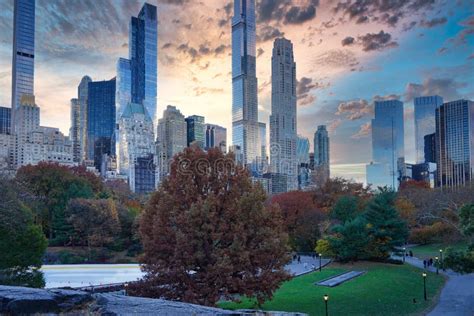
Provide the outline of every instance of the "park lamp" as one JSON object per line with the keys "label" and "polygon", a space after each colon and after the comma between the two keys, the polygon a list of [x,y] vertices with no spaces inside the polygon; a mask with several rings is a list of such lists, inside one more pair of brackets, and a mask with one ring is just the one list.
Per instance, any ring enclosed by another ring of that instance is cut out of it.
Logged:
{"label": "park lamp", "polygon": [[422,275],[425,279],[427,275],[425,272],[424,273],[423,271]]}
{"label": "park lamp", "polygon": [[329,297],[326,293],[324,296],[324,301],[326,301],[326,303],[329,299]]}
{"label": "park lamp", "polygon": [[439,257],[437,256],[436,255],[435,260],[438,261]]}
{"label": "park lamp", "polygon": [[322,257],[322,253],[319,253],[319,257]]}

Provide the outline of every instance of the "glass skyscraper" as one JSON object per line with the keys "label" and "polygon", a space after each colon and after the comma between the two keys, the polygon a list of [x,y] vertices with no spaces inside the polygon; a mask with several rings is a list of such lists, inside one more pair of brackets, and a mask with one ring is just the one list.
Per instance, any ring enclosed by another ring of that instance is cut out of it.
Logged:
{"label": "glass skyscraper", "polygon": [[207,150],[211,148],[220,148],[222,152],[226,153],[227,149],[227,129],[223,127],[217,125],[211,124],[206,124],[205,127],[205,149]]}
{"label": "glass skyscraper", "polygon": [[436,140],[437,186],[444,187],[456,187],[463,186],[471,182],[474,176],[474,102],[466,100],[459,100],[445,103],[436,109]]}
{"label": "glass skyscraper", "polygon": [[288,39],[280,38],[275,40],[273,48],[272,61],[272,106],[270,120],[270,142],[271,146],[270,155],[271,166],[272,172],[276,173],[285,174],[287,179],[287,187],[286,191],[296,190],[298,187],[298,163],[296,155],[297,145],[297,123],[296,68],[296,64],[294,60],[293,45]]}
{"label": "glass skyscraper", "polygon": [[116,120],[115,100],[116,92],[116,79],[114,78],[108,81],[90,82],[88,86],[87,126],[87,160],[94,160],[94,165],[99,171],[103,155],[115,155],[115,143],[114,136]]}
{"label": "glass skyscraper", "polygon": [[372,163],[367,166],[367,183],[376,186],[387,186],[397,190],[399,181],[405,174],[404,131],[404,115],[403,102],[396,100],[385,100],[383,101],[375,101],[375,117],[372,121]]}
{"label": "glass skyscraper", "polygon": [[234,0],[234,15],[232,21],[232,117],[233,137],[232,135],[233,146],[239,146],[242,152],[243,164],[247,165],[258,161],[261,154],[259,135],[258,112],[258,84],[256,76],[256,29],[255,6],[255,0]]}
{"label": "glass skyscraper", "polygon": [[194,143],[198,145],[203,150],[205,143],[205,118],[197,115],[193,115],[186,118],[187,128],[187,145],[189,146]]}
{"label": "glass skyscraper", "polygon": [[118,122],[122,115],[128,104],[132,102],[132,89],[131,68],[131,64],[130,60],[123,58],[119,58],[117,63],[116,92],[116,121]]}
{"label": "glass skyscraper", "polygon": [[157,57],[158,31],[157,8],[153,5],[145,3],[137,17],[132,17],[129,32],[129,56],[131,68],[131,98],[133,103],[143,103],[147,110],[153,121],[156,122],[157,92]]}
{"label": "glass skyscraper", "polygon": [[417,163],[421,163],[425,162],[424,155],[424,137],[435,132],[435,114],[436,108],[440,106],[443,102],[443,99],[439,96],[424,96],[422,97],[418,97],[414,99],[415,130],[416,159]]}
{"label": "glass skyscraper", "polygon": [[[34,68],[35,46],[35,0],[14,0],[14,27],[13,50],[12,77],[12,115],[15,115],[15,111],[20,105],[20,100],[22,95],[34,95]],[[11,121],[14,122],[13,118]]]}
{"label": "glass skyscraper", "polygon": [[0,134],[10,134],[11,132],[11,108],[4,107],[0,107]]}

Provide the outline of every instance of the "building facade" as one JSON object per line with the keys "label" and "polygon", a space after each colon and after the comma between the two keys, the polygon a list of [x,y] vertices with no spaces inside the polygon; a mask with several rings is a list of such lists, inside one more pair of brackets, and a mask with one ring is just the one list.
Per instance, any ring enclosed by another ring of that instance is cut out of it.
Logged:
{"label": "building facade", "polygon": [[84,76],[81,81],[78,87],[78,98],[80,106],[80,128],[79,135],[81,163],[86,160],[87,152],[87,116],[88,94],[88,90],[89,84],[93,80],[88,76]]}
{"label": "building facade", "polygon": [[[34,69],[35,47],[35,0],[14,0],[14,29],[13,44],[12,77],[12,115],[15,116],[15,111],[20,105],[22,95],[34,95]],[[12,119],[12,123],[17,120]],[[13,131],[16,129],[13,126]]]}
{"label": "building facade", "polygon": [[417,163],[421,163],[425,162],[424,151],[424,137],[429,134],[433,134],[436,130],[435,123],[435,116],[436,108],[440,106],[443,102],[443,99],[439,96],[425,96],[421,97],[416,97],[414,100],[415,131],[416,159]]}
{"label": "building facade", "polygon": [[157,106],[157,78],[158,30],[157,7],[146,2],[141,9],[137,17],[131,17],[129,33],[129,56],[131,72],[131,101],[138,104],[143,103],[153,121],[156,122]]}
{"label": "building facade", "polygon": [[205,118],[202,116],[194,115],[188,117],[185,119],[187,126],[187,146],[196,145],[203,149],[205,145]]}
{"label": "building facade", "polygon": [[474,176],[474,102],[467,100],[459,100],[445,103],[436,109],[436,152],[437,174],[436,181],[438,187],[449,187],[453,188],[470,184]]}
{"label": "building facade", "polygon": [[4,107],[0,107],[0,134],[11,134],[11,112],[12,114],[11,108]]}
{"label": "building facade", "polygon": [[288,39],[280,38],[275,40],[273,48],[272,61],[272,107],[270,119],[270,145],[271,143],[270,158],[271,168],[272,172],[286,175],[287,183],[287,187],[284,192],[298,189],[297,133],[297,112],[296,107],[297,103],[296,88],[296,64],[294,60],[293,45]]}
{"label": "building facade", "polygon": [[[155,146],[153,122],[144,105],[140,104],[129,103],[123,112],[118,124],[119,126],[119,134],[118,167],[120,175],[126,176],[129,182],[130,188],[133,192],[142,193],[147,193],[155,190],[155,182],[151,191],[143,192],[144,188],[148,187],[148,180],[151,178],[156,179],[156,168],[147,170],[139,169],[143,166],[144,160],[155,159]],[[155,166],[155,162],[153,161],[147,166],[151,168]],[[148,177],[143,173],[148,172],[151,174]],[[145,185],[140,181],[146,181]],[[136,178],[137,174],[140,177]]]}
{"label": "building facade", "polygon": [[115,104],[116,86],[115,78],[108,81],[90,82],[88,86],[87,124],[87,160],[93,161],[97,170],[100,170],[102,157],[105,154],[110,156],[115,154],[115,140],[114,140],[116,120]]}
{"label": "building facade", "polygon": [[386,186],[397,190],[401,180],[405,177],[404,129],[403,102],[396,100],[385,100],[383,101],[375,101],[375,117],[372,121],[372,163],[367,166],[367,183],[376,186]]}
{"label": "building facade", "polygon": [[322,186],[329,180],[330,176],[330,140],[326,125],[319,125],[314,135],[314,164],[312,176],[313,177],[312,182],[318,187]]}
{"label": "building facade", "polygon": [[205,149],[208,150],[211,148],[219,148],[223,153],[227,153],[227,129],[221,126],[212,124],[205,124]]}
{"label": "building facade", "polygon": [[258,84],[256,74],[256,21],[255,0],[234,0],[234,15],[232,19],[232,130],[232,144],[241,148],[244,165],[249,165],[259,160],[261,151],[259,139],[258,108]]}
{"label": "building facade", "polygon": [[308,138],[300,136],[298,136],[297,141],[297,149],[296,153],[298,164],[298,189],[303,190],[310,185],[310,177],[311,173],[310,166],[310,152],[309,154],[310,146],[310,142]]}
{"label": "building facade", "polygon": [[36,105],[34,96],[28,95],[23,95],[20,101],[20,106],[16,109],[15,122],[16,129],[13,157],[13,163],[16,168],[30,164],[35,165],[43,161],[60,163],[66,165],[73,165],[73,147],[68,137],[64,135],[56,128],[46,127],[40,126],[40,108]]}
{"label": "building facade", "polygon": [[81,114],[80,112],[81,108],[80,107],[80,103],[78,99],[71,99],[70,104],[70,120],[71,124],[69,132],[69,137],[72,143],[73,149],[73,156],[74,162],[81,163],[81,148],[80,129],[81,131],[80,122],[80,118]]}
{"label": "building facade", "polygon": [[170,163],[175,155],[183,151],[187,146],[187,126],[184,115],[174,106],[168,105],[166,109],[163,113],[163,117],[158,121],[157,136],[157,147],[158,163],[160,179],[162,179],[168,175]]}

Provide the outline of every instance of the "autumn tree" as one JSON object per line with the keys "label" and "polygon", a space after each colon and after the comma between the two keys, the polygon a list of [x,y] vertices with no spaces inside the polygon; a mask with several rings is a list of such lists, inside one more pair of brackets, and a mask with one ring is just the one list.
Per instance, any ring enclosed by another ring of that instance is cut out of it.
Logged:
{"label": "autumn tree", "polygon": [[286,244],[287,242],[278,208],[265,205],[266,195],[260,184],[253,184],[246,170],[234,164],[233,154],[224,155],[217,148],[205,152],[197,148],[188,148],[173,159],[169,176],[152,196],[141,218],[140,225],[140,232],[144,249],[142,260],[145,277],[139,282],[128,287],[132,295],[172,299],[205,305],[213,305],[222,298],[236,299],[236,295],[255,297],[260,302],[269,299],[282,282],[288,279],[288,275],[284,268],[288,260]]}
{"label": "autumn tree", "polygon": [[31,211],[22,200],[21,193],[21,187],[12,181],[0,178],[0,284],[25,286],[34,287],[40,287],[44,286],[44,281],[43,276],[39,269],[42,263],[41,259],[45,251],[47,245],[47,241],[39,226],[34,224],[33,219],[33,215]]}
{"label": "autumn tree", "polygon": [[16,180],[37,197],[35,207],[37,213],[35,214],[38,221],[42,226],[49,239],[50,244],[65,245],[69,240],[68,232],[71,228],[66,221],[65,210],[69,200],[76,198],[91,198],[99,194],[102,186],[98,184],[96,176],[86,170],[79,168],[73,169],[54,163],[42,162],[34,166],[30,165],[21,167],[17,172]]}
{"label": "autumn tree", "polygon": [[271,202],[278,205],[282,213],[283,221],[289,236],[290,245],[293,250],[301,252],[308,252],[313,251],[317,240],[320,236],[319,226],[324,217],[314,204],[311,192],[293,191],[272,196]]}
{"label": "autumn tree", "polygon": [[86,245],[90,250],[93,247],[102,247],[111,243],[120,231],[120,226],[117,207],[114,201],[109,199],[105,200],[81,199],[74,199],[69,202],[66,213],[68,222],[72,227],[78,239],[85,241]]}

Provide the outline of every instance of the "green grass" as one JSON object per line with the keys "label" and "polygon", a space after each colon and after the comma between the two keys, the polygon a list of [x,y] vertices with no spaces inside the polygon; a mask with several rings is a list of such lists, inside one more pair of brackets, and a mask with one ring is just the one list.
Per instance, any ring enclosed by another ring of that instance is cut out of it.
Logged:
{"label": "green grass", "polygon": [[442,249],[444,253],[449,246],[457,250],[462,250],[467,249],[468,245],[466,242],[457,242],[459,243],[447,244],[438,243],[434,244],[422,245],[409,248],[406,250],[412,250],[414,256],[421,259],[427,259],[432,258],[434,259],[437,255],[439,258],[439,250]]}
{"label": "green grass", "polygon": [[[445,281],[443,277],[429,272],[427,278],[428,302],[423,301],[423,282],[421,270],[407,265],[394,265],[370,263],[359,263],[354,265],[332,265],[320,272],[316,272],[295,278],[283,284],[275,294],[272,300],[267,302],[262,306],[262,310],[301,312],[311,315],[324,315],[324,307],[323,294],[329,294],[329,312],[330,316],[341,315],[406,315],[419,314],[431,307],[436,301],[439,293]],[[314,285],[315,282],[348,270],[368,270],[368,273],[333,288],[323,287]],[[256,309],[255,300],[243,298],[242,303],[224,302],[219,303],[219,307],[227,309]],[[413,303],[414,297],[418,303]]]}

